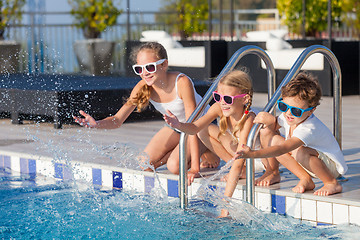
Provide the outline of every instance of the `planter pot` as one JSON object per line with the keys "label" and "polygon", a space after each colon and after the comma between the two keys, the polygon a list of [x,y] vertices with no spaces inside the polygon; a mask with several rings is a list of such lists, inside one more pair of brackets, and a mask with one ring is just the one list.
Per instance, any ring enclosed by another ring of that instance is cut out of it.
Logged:
{"label": "planter pot", "polygon": [[17,73],[19,70],[19,56],[21,48],[20,44],[14,41],[0,41],[0,74],[6,74]]}
{"label": "planter pot", "polygon": [[74,48],[78,63],[80,67],[80,71],[84,74],[89,75],[109,75],[114,51],[115,47],[115,42],[109,41],[102,39],[88,39],[86,40],[79,40],[74,43]]}

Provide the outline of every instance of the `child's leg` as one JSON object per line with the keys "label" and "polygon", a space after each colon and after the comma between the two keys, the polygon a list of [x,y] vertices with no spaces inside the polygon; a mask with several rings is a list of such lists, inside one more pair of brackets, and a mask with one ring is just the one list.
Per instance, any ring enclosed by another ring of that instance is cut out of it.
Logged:
{"label": "child's leg", "polygon": [[324,184],[324,186],[313,193],[316,195],[326,196],[341,192],[343,187],[338,183],[334,174],[338,175],[336,171],[336,173],[332,173],[323,161],[323,160],[319,159],[319,154],[316,150],[306,147],[301,147],[294,152],[296,160],[305,168],[311,172],[315,174],[315,176],[319,178]]}
{"label": "child's leg", "polygon": [[275,159],[277,158],[265,158],[267,159],[263,159],[262,161],[265,167],[265,172],[262,176],[255,180],[255,185],[260,186],[269,186],[273,184],[278,183],[282,180],[281,179],[279,171],[279,162]]}
{"label": "child's leg", "polygon": [[[255,184],[258,186],[267,186],[280,182],[281,179],[279,171],[279,162],[275,159],[277,158],[265,158],[267,159],[262,159],[262,161],[265,167],[265,172],[262,176],[255,180]],[[272,145],[274,140],[273,141],[274,136],[278,135],[278,133],[267,128],[263,129],[261,129],[260,134],[260,143],[262,148],[264,148]]]}
{"label": "child's leg", "polygon": [[[200,164],[200,168],[216,168],[219,166],[220,162],[220,158],[210,150],[208,149],[204,146],[206,149],[204,153],[202,154],[201,159],[202,160]],[[203,146],[204,144],[200,141]]]}
{"label": "child's leg", "polygon": [[229,148],[231,147],[225,147],[231,145],[231,141],[230,136],[222,136],[220,137],[221,143],[217,138],[217,137],[219,133],[219,129],[215,124],[211,124],[206,128],[205,128],[198,133],[198,135],[200,139],[208,149],[214,153],[222,159],[227,162],[232,159],[234,155],[236,150],[236,146],[234,144],[234,149]]}
{"label": "child's leg", "polygon": [[[315,186],[312,180],[310,175],[305,171],[291,155],[287,153],[280,156],[276,157],[276,160],[298,177],[300,180],[296,186],[291,190],[297,193],[302,193],[308,190],[312,190]],[[286,140],[281,136],[276,133],[276,132],[269,130],[266,128],[260,131],[263,131],[260,136],[262,147],[278,145]],[[269,171],[277,171],[277,173],[271,174],[271,172],[267,175],[269,175],[266,180],[273,179],[280,174],[278,174],[278,168],[272,161],[269,161],[272,166],[277,170],[271,169]]]}
{"label": "child's leg", "polygon": [[[164,127],[158,131],[150,141],[144,150],[144,152],[148,154],[150,163],[155,169],[167,163],[169,157],[171,153],[178,144],[179,142],[180,134],[175,132],[175,131],[167,127]],[[150,169],[145,169],[148,170]]]}

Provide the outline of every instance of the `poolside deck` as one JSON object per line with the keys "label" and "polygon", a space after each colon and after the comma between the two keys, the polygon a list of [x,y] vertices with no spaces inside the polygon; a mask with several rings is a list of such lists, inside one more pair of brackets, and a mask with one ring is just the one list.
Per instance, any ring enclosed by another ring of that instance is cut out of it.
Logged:
{"label": "poolside deck", "polygon": [[[15,125],[10,123],[10,119],[0,119],[0,126],[1,135],[0,142],[0,167],[7,167],[19,172],[34,173],[39,173],[65,179],[67,174],[65,170],[59,170],[59,164],[76,163],[84,166],[85,179],[102,186],[129,188],[141,191],[147,191],[149,180],[154,184],[153,174],[140,171],[123,169],[117,158],[123,156],[128,157],[144,148],[149,140],[163,125],[163,121],[153,121],[125,123],[121,128],[113,130],[90,130],[74,125],[64,125],[63,129],[54,129],[51,123],[36,124],[24,121],[23,125]],[[349,169],[345,176],[345,181],[342,180],[343,192],[329,197],[321,197],[313,195],[313,191],[309,191],[303,194],[296,194],[291,191],[292,187],[296,185],[297,179],[285,169],[282,175],[282,182],[269,187],[256,187],[255,206],[264,211],[285,214],[304,220],[320,224],[331,224],[350,223],[360,225],[360,129],[358,125],[358,116],[360,116],[360,96],[343,96],[343,122],[342,147]],[[161,180],[169,196],[177,196],[177,184],[178,176],[169,173],[163,166],[158,171]],[[315,114],[332,130],[332,98],[324,97]],[[255,93],[253,106],[261,109],[265,106],[267,98],[266,94]],[[245,180],[241,180],[233,198],[244,199]],[[202,182],[200,177],[189,188],[189,196],[193,195]],[[116,148],[120,146],[129,146],[129,152],[121,151],[117,153]],[[116,176],[121,173],[121,184],[115,182]],[[215,180],[214,185],[224,187],[224,183]],[[315,180],[317,190],[321,185],[320,180]],[[203,174],[208,175],[215,172],[205,170]]]}

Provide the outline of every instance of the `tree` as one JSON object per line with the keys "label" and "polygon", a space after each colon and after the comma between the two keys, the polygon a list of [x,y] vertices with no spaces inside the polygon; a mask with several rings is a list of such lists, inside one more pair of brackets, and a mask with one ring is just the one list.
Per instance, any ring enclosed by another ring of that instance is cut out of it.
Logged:
{"label": "tree", "polygon": [[16,22],[16,21],[20,21],[22,17],[22,13],[21,10],[25,4],[25,0],[0,0],[0,40],[4,39],[4,32],[9,23],[13,21]]}
{"label": "tree", "polygon": [[115,0],[68,0],[68,1],[72,8],[71,13],[75,18],[75,23],[77,27],[83,29],[85,38],[96,38],[100,37],[101,32],[103,32],[108,26],[112,26],[116,24],[117,18],[123,11],[118,9],[117,10]]}
{"label": "tree", "polygon": [[[312,1],[306,0],[305,26],[305,31],[307,36],[315,36],[317,32],[323,31],[327,29],[327,19],[328,13],[327,8],[328,4],[328,0],[322,0]],[[302,17],[302,4],[303,0],[277,0],[277,8],[284,24],[288,26],[289,30],[294,33],[300,34],[303,20]],[[340,18],[342,10],[342,0],[332,0],[332,20],[340,25]]]}
{"label": "tree", "polygon": [[204,32],[207,28],[206,20],[208,19],[209,11],[208,0],[165,0],[165,6],[160,10],[167,11],[176,12],[176,14],[170,16],[165,19],[166,24],[173,25],[180,35],[181,39],[186,39],[194,33],[200,33]]}
{"label": "tree", "polygon": [[344,12],[343,17],[343,21],[349,26],[353,26],[354,28],[357,32],[358,37],[360,37],[360,1],[358,0],[344,0],[343,3],[343,10]]}

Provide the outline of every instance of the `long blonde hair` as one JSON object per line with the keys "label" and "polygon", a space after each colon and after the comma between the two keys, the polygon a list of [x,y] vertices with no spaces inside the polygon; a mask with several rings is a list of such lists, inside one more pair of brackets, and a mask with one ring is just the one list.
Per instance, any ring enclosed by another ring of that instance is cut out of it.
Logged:
{"label": "long blonde hair", "polygon": [[[231,134],[234,142],[238,145],[238,140],[236,136],[237,132],[238,132],[243,128],[244,124],[248,117],[248,112],[250,109],[252,102],[253,93],[252,82],[250,76],[246,72],[238,70],[234,70],[226,75],[221,79],[219,83],[229,86],[238,88],[240,90],[241,94],[245,93],[249,95],[249,99],[248,103],[244,106],[244,113],[242,117],[238,123],[234,127]],[[219,122],[219,126],[220,132],[218,136],[218,140],[220,136],[225,134],[228,127],[228,117],[221,115]]]}
{"label": "long blonde hair", "polygon": [[[127,100],[127,104],[134,105],[137,107],[137,112],[140,112],[148,106],[152,89],[152,87],[145,84],[138,92],[135,97],[129,97]],[[153,51],[158,59],[168,59],[167,53],[164,47],[160,44],[156,42],[147,42],[138,47],[132,51],[131,55],[131,59],[135,64],[137,61],[137,57],[138,53],[144,50],[149,50]]]}

